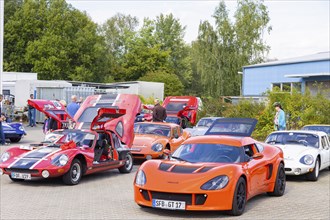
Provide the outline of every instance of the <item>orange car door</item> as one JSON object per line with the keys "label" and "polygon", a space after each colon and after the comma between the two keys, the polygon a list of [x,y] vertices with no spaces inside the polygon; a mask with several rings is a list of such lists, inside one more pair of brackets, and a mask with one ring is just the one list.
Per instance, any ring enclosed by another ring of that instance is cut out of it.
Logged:
{"label": "orange car door", "polygon": [[246,166],[248,177],[247,175],[248,181],[248,186],[249,188],[248,193],[248,197],[250,197],[264,192],[266,186],[267,168],[267,162],[261,158],[253,158],[253,154],[254,156],[257,151],[254,145],[249,145],[244,147],[247,160]]}

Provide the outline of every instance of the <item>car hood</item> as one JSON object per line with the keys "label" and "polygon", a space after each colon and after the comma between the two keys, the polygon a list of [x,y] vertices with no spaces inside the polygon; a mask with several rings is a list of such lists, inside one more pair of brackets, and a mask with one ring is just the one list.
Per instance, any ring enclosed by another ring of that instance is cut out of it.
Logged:
{"label": "car hood", "polygon": [[[43,146],[45,147],[36,148],[38,149],[29,150],[25,153],[21,154],[19,157],[15,158],[15,161],[8,167],[10,168],[29,169],[30,169],[35,166],[42,161],[46,160],[47,158],[56,154],[62,150],[61,148],[57,147]],[[19,147],[22,148],[26,146],[24,146]]]}
{"label": "car hood", "polygon": [[153,143],[158,142],[162,140],[167,140],[167,138],[162,136],[155,135],[149,134],[135,134],[134,140],[133,143],[134,146],[151,146]]}
{"label": "car hood", "polygon": [[161,191],[167,191],[171,192],[176,191],[180,188],[180,192],[187,192],[198,189],[205,183],[215,177],[221,175],[227,175],[230,179],[234,177],[232,176],[241,170],[241,165],[237,164],[205,163],[192,163],[180,161],[162,160],[150,160],[142,164],[141,168],[144,172],[146,176],[146,183],[145,187],[150,190]]}
{"label": "car hood", "polygon": [[302,156],[308,154],[313,154],[311,155],[317,154],[318,150],[318,149],[312,147],[308,147],[300,145],[292,145],[288,144],[290,145],[275,145],[282,149],[284,156],[285,159],[293,159],[297,158],[300,159],[301,157]]}

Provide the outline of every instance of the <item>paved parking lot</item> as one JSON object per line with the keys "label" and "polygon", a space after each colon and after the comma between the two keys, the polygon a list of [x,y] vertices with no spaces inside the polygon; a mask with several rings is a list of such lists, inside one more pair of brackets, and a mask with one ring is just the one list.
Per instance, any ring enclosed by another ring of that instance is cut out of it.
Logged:
{"label": "paved parking lot", "polygon": [[[301,177],[291,177],[287,178],[287,188],[284,196],[280,197],[270,197],[265,194],[256,197],[250,200],[247,204],[245,212],[242,216],[238,217],[227,216],[222,212],[190,212],[159,210],[147,208],[141,208],[135,204],[133,197],[133,181],[135,173],[139,165],[135,164],[133,171],[129,174],[121,174],[116,170],[95,174],[83,177],[79,185],[73,186],[69,186],[63,185],[61,179],[52,179],[48,180],[40,179],[19,183],[15,183],[10,180],[8,176],[0,176],[0,220],[15,219],[48,219],[52,220],[63,219],[155,219],[203,219],[207,218],[214,219],[226,218],[233,219],[329,219],[330,215],[329,211],[330,203],[330,172],[327,170],[321,172],[318,182],[309,182]],[[35,143],[42,140],[43,137],[41,129],[41,124],[36,128],[28,128],[28,134],[19,144]],[[0,151],[3,152],[7,147],[1,146]]]}

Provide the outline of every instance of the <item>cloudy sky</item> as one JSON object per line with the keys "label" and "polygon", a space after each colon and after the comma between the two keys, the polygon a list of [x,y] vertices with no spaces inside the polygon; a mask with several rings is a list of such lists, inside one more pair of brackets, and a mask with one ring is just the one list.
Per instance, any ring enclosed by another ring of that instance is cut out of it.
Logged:
{"label": "cloudy sky", "polygon": [[[303,0],[299,1],[295,0],[267,0],[263,3],[268,7],[270,19],[270,24],[273,29],[270,34],[264,36],[265,41],[271,48],[268,58],[274,58],[281,59],[302,56],[330,50],[329,24],[330,4],[330,0]],[[154,19],[162,13],[167,14],[172,13],[175,18],[179,19],[182,25],[186,27],[185,41],[189,43],[197,37],[199,22],[207,20],[213,24],[214,22],[212,15],[215,9],[218,5],[220,1],[193,0],[195,1],[178,0],[176,1],[172,0],[162,1],[151,0],[147,1],[133,0],[129,1],[125,0],[118,1],[110,0],[67,0],[73,7],[86,12],[91,18],[95,22],[100,24],[116,14],[120,13],[137,17],[141,24],[145,16]],[[225,1],[232,17],[236,7],[236,1]]]}

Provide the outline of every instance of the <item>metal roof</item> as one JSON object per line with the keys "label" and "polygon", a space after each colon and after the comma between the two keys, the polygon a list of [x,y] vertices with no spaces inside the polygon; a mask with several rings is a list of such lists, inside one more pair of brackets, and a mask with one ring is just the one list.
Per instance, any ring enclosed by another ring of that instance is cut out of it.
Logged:
{"label": "metal roof", "polygon": [[285,75],[285,77],[290,78],[305,78],[319,76],[329,76],[330,78],[330,74],[329,72],[327,73],[309,73],[295,74],[291,74]]}
{"label": "metal roof", "polygon": [[297,63],[309,62],[322,61],[330,60],[330,51],[326,51],[328,52],[322,52],[315,54],[298,57],[285,59],[281,60],[263,63],[252,65],[242,67],[244,68],[249,68],[266,66],[281,65]]}

